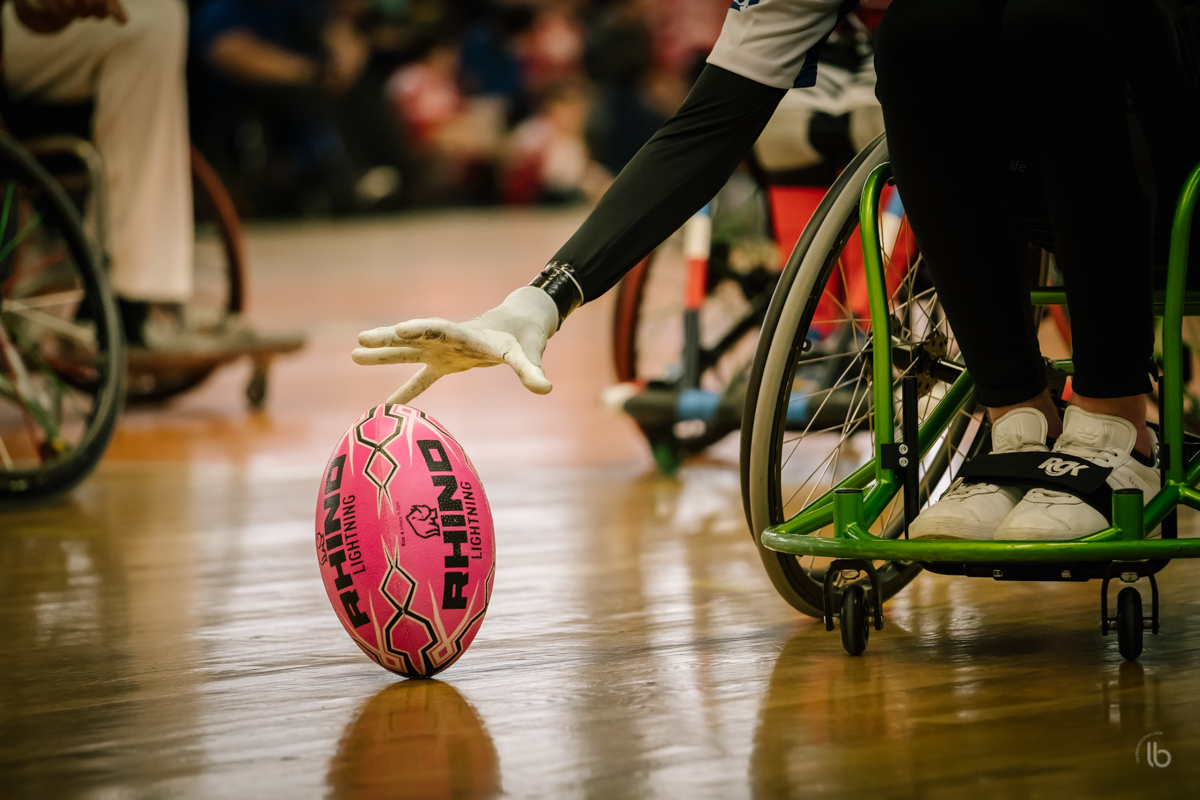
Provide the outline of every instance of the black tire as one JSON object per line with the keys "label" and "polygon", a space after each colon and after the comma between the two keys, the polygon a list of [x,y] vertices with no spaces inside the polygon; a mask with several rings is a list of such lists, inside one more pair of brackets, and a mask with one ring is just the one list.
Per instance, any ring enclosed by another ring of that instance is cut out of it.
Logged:
{"label": "black tire", "polygon": [[847,587],[842,595],[839,616],[839,625],[843,646],[849,655],[860,655],[865,649],[868,643],[870,628],[870,616],[867,599],[867,594],[862,584],[855,583]]}
{"label": "black tire", "polygon": [[637,336],[640,325],[642,300],[647,280],[646,273],[656,253],[652,252],[641,261],[621,279],[617,287],[612,328],[612,342],[614,371],[618,382],[631,383],[638,380],[638,355]]}
{"label": "black tire", "polygon": [[0,225],[3,280],[0,284],[0,319],[8,354],[0,362],[0,430],[0,502],[36,501],[69,490],[89,474],[106,450],[125,399],[125,351],[117,309],[97,255],[84,233],[76,210],[58,184],[14,138],[0,132],[0,218],[22,220],[18,229],[8,224]]}
{"label": "black tire", "polygon": [[1128,661],[1135,661],[1142,654],[1144,631],[1141,594],[1135,587],[1127,586],[1119,592],[1117,600],[1117,628],[1119,652]]}
{"label": "black tire", "polygon": [[234,201],[217,173],[204,157],[198,148],[193,145],[190,149],[190,166],[196,203],[201,219],[211,221],[215,227],[222,257],[217,263],[217,272],[224,275],[225,284],[219,304],[227,314],[238,314],[244,310],[245,292],[246,257],[241,222]]}
{"label": "black tire", "polygon": [[[760,345],[756,351],[744,402],[742,430],[751,432],[761,386],[761,381],[769,348],[761,344],[770,341],[777,331],[789,291],[794,284],[806,255],[812,250],[813,243],[838,198],[842,196],[849,184],[862,185],[872,169],[887,158],[885,135],[881,135],[857,155],[835,181],[820,203],[803,230],[787,261],[775,288],[760,332]],[[745,516],[753,529],[749,486],[751,478],[751,436],[743,435],[741,442],[740,473]]]}
{"label": "black tire", "polygon": [[260,411],[264,408],[268,390],[268,368],[256,366],[246,389],[246,395],[249,406],[254,411]]}
{"label": "black tire", "polygon": [[[831,433],[841,436],[831,453],[834,483],[843,450],[851,451],[850,438],[869,431],[870,328],[848,311],[839,328],[842,341],[829,334],[814,346],[808,337],[821,295],[858,225],[859,200],[869,174],[889,159],[886,141],[882,135],[856,157],[833,185],[800,238],[780,280],[763,326],[745,398],[741,458],[743,499],[751,532],[771,581],[782,597],[798,610],[813,617],[822,617],[822,560],[785,555],[761,547],[760,532],[791,517],[821,492],[793,496],[783,477],[791,454],[806,436]],[[916,344],[942,335],[948,356],[954,358],[953,336],[936,304],[936,295],[917,261],[891,298],[897,330],[891,334]],[[984,430],[982,426],[972,427],[969,415],[959,414],[925,469],[920,492],[922,505],[950,470],[968,431]],[[881,595],[876,602],[884,602],[910,582],[921,568],[915,563],[878,562]],[[812,381],[810,411],[806,420],[788,419],[803,369],[834,372],[833,380]],[[898,496],[875,532],[891,539],[902,534],[902,498]],[[855,460],[860,464],[872,448],[863,443]],[[941,390],[926,380],[921,398]],[[824,474],[809,478],[823,491]],[[785,442],[785,432],[804,431]],[[824,447],[819,437],[811,446]]]}

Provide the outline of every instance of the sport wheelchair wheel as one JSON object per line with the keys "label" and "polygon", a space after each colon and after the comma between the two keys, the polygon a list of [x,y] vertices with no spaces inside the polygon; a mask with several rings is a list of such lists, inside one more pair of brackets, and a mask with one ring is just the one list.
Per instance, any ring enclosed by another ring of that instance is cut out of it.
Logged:
{"label": "sport wheelchair wheel", "polygon": [[[876,340],[868,316],[847,299],[836,303],[836,311],[817,311],[824,289],[834,277],[846,285],[846,252],[858,245],[859,201],[871,171],[889,159],[886,141],[882,135],[853,161],[834,184],[796,245],[775,292],[759,341],[744,408],[741,466],[743,495],[747,517],[766,570],[783,599],[805,614],[820,617],[824,614],[823,585],[828,559],[788,555],[765,549],[758,540],[762,531],[795,515],[857,469],[871,468],[874,446],[872,426],[872,349]],[[940,379],[936,370],[956,367],[957,347],[919,257],[890,260],[884,249],[895,385],[904,374],[918,374],[918,419],[923,419],[957,372]],[[925,462],[918,496],[922,504],[959,462],[959,450],[979,438],[982,422],[961,410]],[[906,585],[921,569],[915,562],[876,562],[882,603]],[[903,492],[882,515],[873,532],[891,539],[904,535]],[[835,593],[842,594],[849,586],[834,582]]]}
{"label": "sport wheelchair wheel", "polygon": [[0,500],[35,500],[70,489],[91,471],[107,447],[123,403],[125,380],[124,348],[115,304],[96,254],[84,234],[77,212],[56,181],[11,137],[0,132]]}

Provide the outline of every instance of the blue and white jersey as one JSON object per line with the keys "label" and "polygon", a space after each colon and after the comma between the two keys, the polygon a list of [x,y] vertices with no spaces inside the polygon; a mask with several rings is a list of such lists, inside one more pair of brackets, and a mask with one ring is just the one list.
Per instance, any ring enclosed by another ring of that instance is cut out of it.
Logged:
{"label": "blue and white jersey", "polygon": [[781,88],[807,87],[815,84],[819,52],[838,22],[857,5],[858,0],[733,0],[719,38],[707,60],[711,64],[765,85]]}

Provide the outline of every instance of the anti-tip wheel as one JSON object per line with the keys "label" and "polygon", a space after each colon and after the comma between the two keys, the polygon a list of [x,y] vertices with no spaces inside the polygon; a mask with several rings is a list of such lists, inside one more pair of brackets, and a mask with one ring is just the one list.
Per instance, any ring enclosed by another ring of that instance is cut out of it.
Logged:
{"label": "anti-tip wheel", "polygon": [[264,407],[266,401],[268,380],[266,368],[256,368],[246,388],[246,394],[247,400],[252,410],[259,411]]}
{"label": "anti-tip wheel", "polygon": [[657,468],[663,477],[672,477],[677,475],[683,463],[684,457],[683,449],[674,437],[651,438],[651,451]]}
{"label": "anti-tip wheel", "polygon": [[1127,661],[1135,661],[1143,651],[1143,635],[1144,631],[1142,611],[1142,599],[1139,591],[1130,585],[1119,592],[1117,600],[1117,626],[1119,652]]}
{"label": "anti-tip wheel", "polygon": [[843,591],[839,616],[839,624],[843,646],[849,655],[860,655],[865,649],[868,641],[870,626],[865,588],[860,584],[853,584]]}

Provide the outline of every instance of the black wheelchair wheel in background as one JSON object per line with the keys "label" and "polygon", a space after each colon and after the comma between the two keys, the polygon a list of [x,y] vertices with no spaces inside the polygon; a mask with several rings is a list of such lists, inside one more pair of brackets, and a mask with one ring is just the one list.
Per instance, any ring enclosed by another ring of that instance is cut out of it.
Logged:
{"label": "black wheelchair wheel in background", "polygon": [[85,235],[77,212],[59,185],[14,138],[0,132],[0,501],[35,501],[68,490],[89,474],[104,453],[125,400],[125,351],[117,309],[97,253]]}

